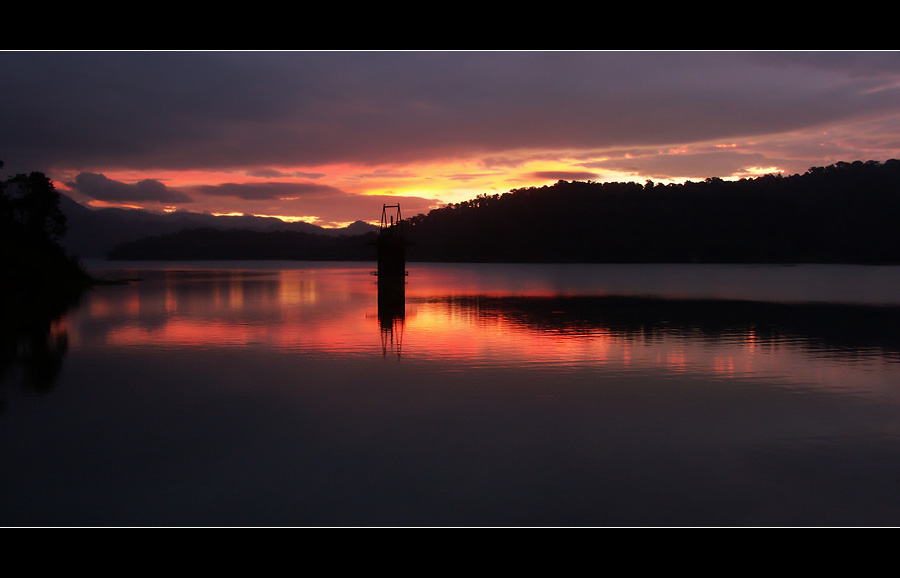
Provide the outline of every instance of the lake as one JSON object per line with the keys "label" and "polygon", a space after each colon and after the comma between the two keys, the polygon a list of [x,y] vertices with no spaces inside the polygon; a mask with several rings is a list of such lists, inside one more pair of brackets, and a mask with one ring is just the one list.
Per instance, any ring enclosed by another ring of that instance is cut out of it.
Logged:
{"label": "lake", "polygon": [[121,263],[87,262],[95,276],[135,281],[92,289],[80,302],[37,334],[17,338],[16,353],[4,359],[0,404],[0,526],[895,526],[900,517],[900,267],[857,266],[408,264],[405,284],[391,294],[379,293],[373,263],[253,262]]}

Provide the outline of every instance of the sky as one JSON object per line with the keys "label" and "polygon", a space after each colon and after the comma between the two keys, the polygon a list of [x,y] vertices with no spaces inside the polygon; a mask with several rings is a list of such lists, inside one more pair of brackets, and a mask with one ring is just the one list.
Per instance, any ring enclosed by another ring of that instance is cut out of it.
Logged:
{"label": "sky", "polygon": [[772,173],[802,174],[811,167],[843,162],[900,159],[900,52],[636,51],[1,51],[0,56],[0,156],[2,177],[39,170],[51,178],[59,191],[90,207],[123,206],[152,210],[265,215],[335,227],[359,220],[378,223],[383,204],[400,204],[404,218],[467,199],[566,180],[679,183],[710,178],[736,179]]}

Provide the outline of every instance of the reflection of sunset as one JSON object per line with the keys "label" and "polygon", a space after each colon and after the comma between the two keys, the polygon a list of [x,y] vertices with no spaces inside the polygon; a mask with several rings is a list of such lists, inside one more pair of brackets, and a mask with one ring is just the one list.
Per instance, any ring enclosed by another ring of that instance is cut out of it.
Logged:
{"label": "reflection of sunset", "polygon": [[217,272],[186,284],[177,270],[161,272],[158,278],[142,281],[94,295],[85,312],[89,319],[118,321],[105,337],[107,346],[212,347],[228,347],[260,344],[280,348],[306,348],[334,350],[355,344],[348,336],[347,327],[359,327],[351,335],[359,336],[362,346],[372,341],[361,306],[348,300],[357,289],[370,290],[357,283],[364,271],[351,271],[349,276],[342,275],[341,270],[329,270],[329,288],[321,293],[316,272],[291,270],[259,275],[242,272]]}
{"label": "reflection of sunset", "polygon": [[735,368],[734,363],[734,358],[730,356],[715,356],[713,363],[713,371],[718,375],[722,375],[728,377],[733,377]]}
{"label": "reflection of sunset", "polygon": [[[340,356],[384,353],[388,348],[406,360],[439,360],[446,369],[486,367],[548,369],[601,375],[607,372],[654,371],[715,376],[722,379],[763,378],[806,387],[884,390],[887,385],[881,381],[890,362],[885,357],[860,355],[850,361],[824,356],[811,363],[811,353],[801,342],[760,336],[754,326],[708,338],[693,331],[620,327],[564,315],[565,302],[554,301],[533,312],[529,309],[553,296],[553,283],[503,281],[502,277],[485,280],[460,274],[461,268],[416,266],[406,289],[405,309],[386,317],[377,311],[376,286],[368,265],[322,266],[274,271],[216,271],[196,272],[162,271],[147,280],[93,294],[82,314],[86,320],[103,321],[111,326],[100,338],[78,330],[78,324],[70,324],[69,335],[75,340],[102,339],[105,347],[214,348],[262,347],[290,353],[315,352]],[[501,296],[517,295],[511,302]]]}

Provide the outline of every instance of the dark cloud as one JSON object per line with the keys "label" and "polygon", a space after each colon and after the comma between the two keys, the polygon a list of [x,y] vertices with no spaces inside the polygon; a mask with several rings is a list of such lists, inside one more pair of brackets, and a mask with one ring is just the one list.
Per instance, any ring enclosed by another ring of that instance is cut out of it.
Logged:
{"label": "dark cloud", "polygon": [[251,183],[230,183],[215,185],[207,185],[191,187],[191,191],[204,195],[222,197],[232,197],[250,201],[261,200],[309,199],[327,197],[331,198],[336,197],[347,198],[347,194],[333,186],[311,183],[271,182],[255,182]]}
{"label": "dark cloud", "polygon": [[138,169],[245,168],[345,162],[370,163],[467,155],[500,157],[515,149],[568,149],[659,145],[791,131],[872,115],[896,115],[900,109],[900,63],[895,53],[537,52],[157,52],[21,53],[0,53],[6,83],[0,94],[0,141],[7,149],[0,152],[10,167],[29,162],[25,170],[45,170],[53,166],[86,170],[102,166]]}
{"label": "dark cloud", "polygon": [[262,178],[295,178],[318,179],[325,177],[326,173],[317,172],[295,171],[286,171],[270,168],[263,168],[247,171],[246,175]]}
{"label": "dark cloud", "polygon": [[190,203],[194,200],[183,192],[170,189],[163,183],[156,180],[148,179],[131,184],[113,180],[102,174],[90,173],[80,173],[74,181],[65,183],[68,187],[96,200],[119,203],[150,203],[173,204]]}

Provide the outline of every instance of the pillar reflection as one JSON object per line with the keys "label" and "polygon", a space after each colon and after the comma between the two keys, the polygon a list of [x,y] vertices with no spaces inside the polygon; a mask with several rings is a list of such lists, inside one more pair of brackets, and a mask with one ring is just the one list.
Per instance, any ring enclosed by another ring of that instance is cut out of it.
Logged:
{"label": "pillar reflection", "polygon": [[390,353],[395,353],[399,359],[401,354],[403,334],[405,322],[405,277],[378,276],[378,316],[381,334],[383,353],[385,357]]}

